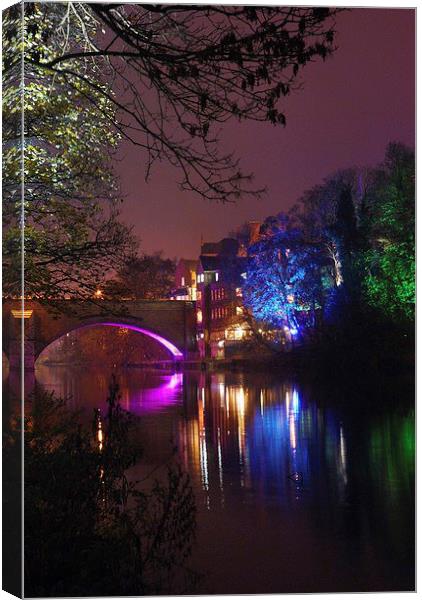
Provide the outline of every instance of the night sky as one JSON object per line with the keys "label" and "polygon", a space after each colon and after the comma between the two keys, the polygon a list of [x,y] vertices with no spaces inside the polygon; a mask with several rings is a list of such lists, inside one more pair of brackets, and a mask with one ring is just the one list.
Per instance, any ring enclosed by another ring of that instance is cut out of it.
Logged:
{"label": "night sky", "polygon": [[205,241],[216,241],[247,220],[261,220],[291,206],[305,190],[317,184],[335,170],[354,166],[375,165],[382,160],[388,141],[400,141],[414,147],[415,125],[415,11],[407,9],[354,9],[337,17],[337,51],[332,58],[309,65],[302,71],[303,89],[296,91],[283,102],[287,119],[287,128],[265,124],[231,122],[225,128],[222,138],[223,150],[234,150],[241,158],[242,170],[255,173],[255,187],[268,187],[267,195],[261,200],[243,198],[236,204],[223,204],[210,203],[191,193],[180,191],[177,184],[178,174],[167,164],[156,164],[150,182],[144,183],[144,157],[135,147],[127,145],[122,148],[124,159],[116,164],[126,199],[123,210],[123,219],[133,226],[141,242],[141,250],[147,252],[161,250],[169,257],[195,258],[199,255],[201,233]]}

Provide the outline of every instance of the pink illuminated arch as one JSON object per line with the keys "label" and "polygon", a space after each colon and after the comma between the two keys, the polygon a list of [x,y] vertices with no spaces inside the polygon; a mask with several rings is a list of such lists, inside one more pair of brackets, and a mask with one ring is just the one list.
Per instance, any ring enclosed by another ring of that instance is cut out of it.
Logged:
{"label": "pink illuminated arch", "polygon": [[141,328],[141,327],[124,323],[106,322],[99,322],[94,325],[102,326],[100,325],[115,327],[123,328],[135,331],[141,333],[154,339],[157,341],[167,349],[169,350],[175,359],[179,360],[183,358],[183,354],[176,346],[166,339],[159,335],[146,329]]}

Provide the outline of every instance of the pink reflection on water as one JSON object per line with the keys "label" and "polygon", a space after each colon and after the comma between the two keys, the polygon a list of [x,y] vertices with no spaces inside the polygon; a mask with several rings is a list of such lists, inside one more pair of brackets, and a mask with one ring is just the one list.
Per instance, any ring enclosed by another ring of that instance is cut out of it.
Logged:
{"label": "pink reflection on water", "polygon": [[170,406],[178,403],[180,399],[180,391],[183,385],[183,373],[175,373],[171,375],[163,376],[164,380],[160,385],[152,388],[144,388],[139,390],[138,393],[132,395],[130,399],[130,405],[129,410],[136,414],[160,411]]}

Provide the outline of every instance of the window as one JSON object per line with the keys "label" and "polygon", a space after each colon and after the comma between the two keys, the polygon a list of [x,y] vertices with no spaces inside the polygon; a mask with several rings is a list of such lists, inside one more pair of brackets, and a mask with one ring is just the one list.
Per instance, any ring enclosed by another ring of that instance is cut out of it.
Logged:
{"label": "window", "polygon": [[215,281],[218,281],[219,279],[219,274],[217,271],[215,274]]}
{"label": "window", "polygon": [[237,289],[236,287],[236,296],[238,297],[242,297],[243,293],[242,295],[242,290],[239,286]]}
{"label": "window", "polygon": [[234,338],[235,340],[239,340],[242,339],[244,333],[242,328],[240,326],[236,328],[234,332]]}
{"label": "window", "polygon": [[185,278],[183,275],[181,278],[181,286],[184,287],[185,285]]}

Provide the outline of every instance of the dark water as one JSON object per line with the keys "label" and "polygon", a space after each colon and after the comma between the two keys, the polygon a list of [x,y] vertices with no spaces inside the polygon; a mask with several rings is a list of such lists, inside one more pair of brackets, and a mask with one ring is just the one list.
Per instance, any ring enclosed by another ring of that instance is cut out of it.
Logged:
{"label": "dark water", "polygon": [[[205,575],[199,591],[205,593],[240,593],[414,590],[414,415],[412,409],[402,409],[403,401],[375,410],[365,410],[370,398],[359,397],[353,409],[347,409],[333,398],[328,403],[320,392],[268,376],[253,374],[158,373],[132,369],[119,373],[122,406],[140,416],[140,431],[145,449],[145,460],[154,466],[167,458],[173,446],[177,445],[180,461],[192,476],[198,508],[198,533],[193,563]],[[73,406],[86,408],[90,415],[94,406],[104,406],[110,374],[107,368],[87,370],[39,366],[36,375],[39,382],[63,396],[70,396]],[[299,482],[289,476],[298,472]]]}

